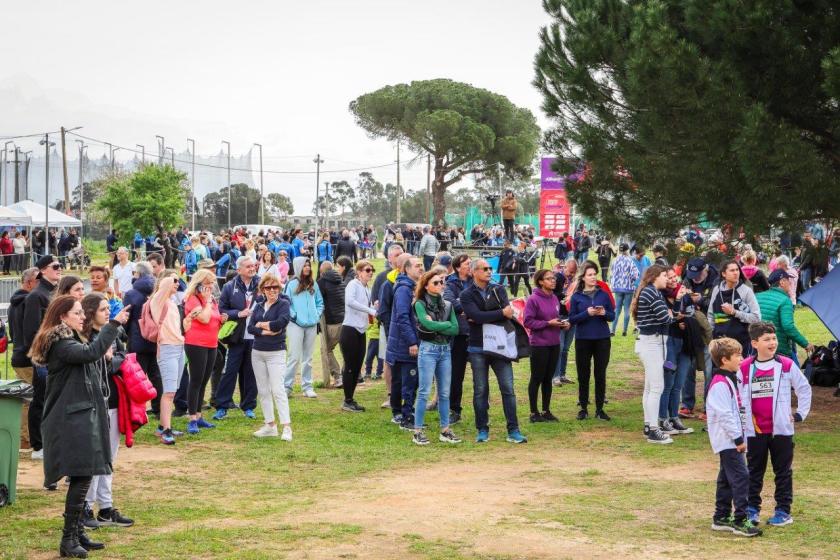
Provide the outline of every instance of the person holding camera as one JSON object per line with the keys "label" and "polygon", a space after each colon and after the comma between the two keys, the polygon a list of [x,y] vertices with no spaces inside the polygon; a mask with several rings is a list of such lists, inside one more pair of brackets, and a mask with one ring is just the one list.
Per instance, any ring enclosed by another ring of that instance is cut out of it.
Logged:
{"label": "person holding camera", "polygon": [[517,202],[513,191],[509,189],[506,192],[501,204],[504,232],[505,237],[512,242],[514,241],[514,228],[517,206]]}

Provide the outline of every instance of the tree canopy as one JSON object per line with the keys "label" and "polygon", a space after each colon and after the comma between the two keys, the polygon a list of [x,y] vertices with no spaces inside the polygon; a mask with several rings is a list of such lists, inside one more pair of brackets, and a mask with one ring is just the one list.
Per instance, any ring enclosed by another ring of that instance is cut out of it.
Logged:
{"label": "tree canopy", "polygon": [[445,194],[447,187],[470,175],[479,177],[488,172],[496,173],[498,164],[510,179],[530,175],[531,164],[538,146],[540,132],[533,115],[529,110],[517,107],[504,96],[467,84],[445,79],[436,79],[388,86],[363,95],[350,103],[350,109],[359,125],[373,137],[402,142],[416,154],[431,154],[433,161],[433,194],[435,223],[443,223],[446,209]]}
{"label": "tree canopy", "polygon": [[543,108],[557,125],[544,136],[545,148],[559,156],[561,171],[583,170],[580,180],[569,185],[569,196],[581,212],[601,222],[608,230],[643,235],[665,234],[700,218],[742,226],[753,232],[766,231],[770,225],[787,226],[810,220],[832,221],[840,217],[840,107],[840,12],[830,0],[795,2],[708,0],[543,0],[544,8],[554,21],[541,32],[541,46],[536,59],[536,85],[543,95]]}

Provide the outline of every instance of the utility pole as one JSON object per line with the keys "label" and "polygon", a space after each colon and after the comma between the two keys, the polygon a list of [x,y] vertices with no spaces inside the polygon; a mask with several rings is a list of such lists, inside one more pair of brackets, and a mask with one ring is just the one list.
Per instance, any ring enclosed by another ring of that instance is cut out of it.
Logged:
{"label": "utility pole", "polygon": [[164,153],[166,150],[170,150],[171,154],[171,165],[174,169],[175,167],[174,152],[174,148],[170,147],[165,147],[164,149]]}
{"label": "utility pole", "polygon": [[398,139],[397,144],[397,190],[396,213],[396,223],[401,223],[401,196],[400,173],[400,143]]}
{"label": "utility pole", "polygon": [[431,204],[431,159],[430,154],[427,154],[427,201],[426,207],[428,219],[430,224],[432,223]]}
{"label": "utility pole", "polygon": [[47,248],[47,254],[50,254],[49,231],[49,211],[50,207],[49,200],[49,163],[50,147],[56,145],[49,141],[49,133],[46,133],[44,139],[38,142],[45,147],[45,207],[46,205],[45,214],[45,230],[46,236],[45,236]]}
{"label": "utility pole", "polygon": [[141,160],[142,164],[145,164],[145,149],[144,145],[136,144],[136,147],[139,147],[141,150],[141,155],[142,153]]}
{"label": "utility pole", "polygon": [[328,232],[330,225],[329,222],[330,213],[329,196],[329,181],[325,181],[325,206],[326,228]]}
{"label": "utility pole", "polygon": [[227,172],[228,194],[228,229],[230,232],[231,226],[231,192],[232,188],[231,183],[231,173],[230,164],[231,166],[230,143],[223,140],[222,143],[227,145]]}
{"label": "utility pole", "polygon": [[67,166],[66,143],[66,129],[62,126],[60,129],[61,139],[62,161],[63,174],[64,192],[64,208],[65,214],[70,214],[70,197],[68,173]]}
{"label": "utility pole", "polygon": [[[4,196],[4,206],[8,206],[8,191],[10,186],[10,182],[8,176],[9,144],[14,145],[14,141],[9,141],[5,143],[3,150],[4,155],[3,162],[3,166],[0,172],[0,176],[5,173],[6,184]],[[17,147],[15,147],[16,158],[15,175],[17,179]]]}
{"label": "utility pole", "polygon": [[15,145],[15,166],[14,170],[15,175],[14,182],[14,201],[17,202],[19,198],[19,152],[19,148]]}
{"label": "utility pole", "polygon": [[161,165],[163,164],[164,152],[165,140],[163,136],[157,135],[155,136],[158,141],[159,163]]}
{"label": "utility pole", "polygon": [[84,151],[87,147],[82,140],[75,140],[79,145],[79,179],[78,177],[80,192],[80,207],[79,218],[81,222],[80,233],[80,239],[83,238],[84,222],[84,181],[83,183],[84,175]]}
{"label": "utility pole", "polygon": [[191,231],[195,231],[195,140],[188,138],[187,141],[191,146],[190,150],[191,156],[191,225]]}
{"label": "utility pole", "polygon": [[260,213],[260,224],[265,224],[264,213],[264,208],[265,204],[264,193],[263,170],[263,149],[262,144],[256,143],[254,145],[258,147],[260,153],[259,157],[260,173],[260,207],[259,205]]}
{"label": "utility pole", "polygon": [[319,195],[320,179],[320,164],[325,162],[321,159],[320,154],[317,154],[315,159],[313,161],[316,165],[316,202],[315,206],[316,218],[316,229],[320,230],[320,214],[318,204]]}

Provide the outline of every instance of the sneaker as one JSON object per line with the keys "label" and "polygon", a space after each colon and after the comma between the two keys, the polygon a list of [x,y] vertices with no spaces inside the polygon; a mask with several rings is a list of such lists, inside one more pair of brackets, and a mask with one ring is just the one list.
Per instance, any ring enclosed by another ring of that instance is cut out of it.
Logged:
{"label": "sneaker", "polygon": [[217,421],[223,420],[227,415],[227,409],[223,408],[219,408],[221,409],[217,409],[212,418]]}
{"label": "sneaker", "polygon": [[557,377],[552,379],[552,384],[554,387],[559,387],[563,384],[560,377]]}
{"label": "sneaker", "polygon": [[134,521],[132,519],[125,517],[115,508],[106,508],[104,509],[100,509],[97,516],[97,520],[101,526],[130,527],[134,525]]}
{"label": "sneaker", "polygon": [[208,422],[201,417],[197,420],[197,424],[199,428],[204,429],[211,429],[216,427],[216,425],[209,422]]}
{"label": "sneaker", "polygon": [[577,420],[585,420],[589,418],[588,411],[585,409],[581,409],[576,416]]}
{"label": "sneaker", "polygon": [[392,417],[391,422],[392,423],[397,425],[401,425],[403,421],[403,415],[401,414],[397,414]]}
{"label": "sneaker", "polygon": [[750,521],[755,525],[758,525],[760,521],[759,512],[757,508],[751,506],[747,506],[746,510],[747,518]]}
{"label": "sneaker", "polygon": [[715,531],[732,532],[734,531],[734,521],[731,516],[723,519],[714,518],[711,527],[711,529]]}
{"label": "sneaker", "polygon": [[271,437],[276,437],[279,435],[278,431],[277,426],[271,426],[265,423],[261,428],[254,432],[253,431],[253,436],[258,438]]}
{"label": "sneaker", "polygon": [[545,411],[543,412],[542,413],[542,417],[544,421],[549,422],[559,422],[559,419],[553,415],[550,411]]}
{"label": "sneaker", "polygon": [[192,420],[188,422],[187,429],[187,433],[191,435],[195,435],[199,433],[199,429],[197,420]]}
{"label": "sneaker", "polygon": [[560,379],[562,384],[574,384],[575,382],[567,377],[565,376],[561,376]]}
{"label": "sneaker", "polygon": [[678,434],[690,434],[694,432],[693,428],[686,427],[679,418],[671,418],[670,421],[672,428],[676,430]]}
{"label": "sneaker", "polygon": [[333,388],[338,389],[344,388],[343,387],[343,380],[339,379],[334,383]]}
{"label": "sneaker", "polygon": [[364,376],[360,376],[357,382],[357,384],[364,384],[365,382],[365,378]]}
{"label": "sneaker", "polygon": [[245,409],[244,412],[245,417],[252,420],[256,419],[256,417],[255,412],[251,409]]}
{"label": "sneaker", "polygon": [[686,407],[681,407],[678,412],[679,419],[680,418],[685,419],[694,418],[694,415],[693,410]]}
{"label": "sneaker", "polygon": [[430,444],[429,440],[422,430],[414,432],[412,437],[412,441],[414,444],[422,446]]}
{"label": "sneaker", "polygon": [[506,441],[510,443],[514,443],[518,444],[527,443],[527,439],[518,429],[513,431],[509,432],[507,436]]}
{"label": "sneaker", "polygon": [[450,419],[449,417],[450,424],[456,424],[460,422],[461,420],[461,413],[450,411]]}
{"label": "sneaker", "polygon": [[174,445],[176,442],[175,437],[171,430],[166,430],[160,434],[160,442],[165,445]]}
{"label": "sneaker", "polygon": [[304,397],[309,398],[317,398],[318,395],[317,395],[313,389],[308,389],[304,391]]}
{"label": "sneaker", "polygon": [[44,456],[44,453],[42,448],[41,450],[33,451],[31,454],[31,459],[34,460],[43,460]]}
{"label": "sneaker", "polygon": [[646,438],[648,443],[659,444],[669,444],[674,443],[670,436],[664,433],[658,428],[648,429],[646,434]]}
{"label": "sneaker", "polygon": [[55,483],[49,483],[51,484],[46,484],[44,485],[44,489],[48,491],[56,491],[57,489],[57,484]]}
{"label": "sneaker", "polygon": [[489,431],[487,430],[479,430],[476,439],[476,443],[485,443],[489,441]]}
{"label": "sneaker", "polygon": [[84,508],[81,515],[81,521],[85,528],[93,530],[97,529],[104,524],[99,522],[93,515],[93,511],[90,505],[86,504]]}
{"label": "sneaker", "polygon": [[779,527],[788,525],[793,523],[793,519],[790,514],[780,510],[776,510],[774,514],[767,522],[768,525]]}
{"label": "sneaker", "polygon": [[451,428],[439,433],[439,441],[445,443],[453,444],[457,444],[463,441],[457,437],[451,430]]}
{"label": "sneaker", "polygon": [[529,419],[531,423],[539,423],[544,422],[546,421],[541,414],[537,413],[531,413]]}
{"label": "sneaker", "polygon": [[625,330],[623,333],[622,331],[622,336],[625,337],[627,336],[627,332]]}
{"label": "sneaker", "polygon": [[175,437],[181,437],[185,435],[185,432],[178,430],[174,429],[170,429],[171,434]]}
{"label": "sneaker", "polygon": [[413,431],[415,427],[415,421],[413,416],[406,417],[404,416],[399,426],[401,430],[406,431]]}
{"label": "sneaker", "polygon": [[426,410],[429,411],[436,411],[438,408],[438,404],[436,401],[428,404],[427,403]]}
{"label": "sneaker", "polygon": [[360,406],[354,401],[344,401],[340,409],[347,412],[354,412],[352,413],[362,412],[366,409]]}
{"label": "sneaker", "polygon": [[380,406],[381,409],[387,409],[391,407],[390,402],[390,398],[389,398],[384,401],[383,402]]}
{"label": "sneaker", "polygon": [[597,410],[595,414],[595,418],[604,421],[609,421],[611,420],[610,416],[606,414],[603,410]]}
{"label": "sneaker", "polygon": [[292,440],[292,431],[290,426],[284,426],[280,438],[284,441],[291,442]]}
{"label": "sneaker", "polygon": [[763,532],[752,523],[749,519],[746,519],[741,522],[737,522],[733,524],[733,533],[740,536],[748,537],[752,537],[761,536]]}
{"label": "sneaker", "polygon": [[669,435],[674,435],[680,433],[671,424],[670,420],[659,420],[659,429],[665,434]]}

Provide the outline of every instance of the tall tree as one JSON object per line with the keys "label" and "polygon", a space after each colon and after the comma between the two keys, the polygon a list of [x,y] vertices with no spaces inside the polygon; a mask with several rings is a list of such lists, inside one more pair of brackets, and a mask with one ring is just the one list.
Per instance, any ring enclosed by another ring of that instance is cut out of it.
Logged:
{"label": "tall tree", "polygon": [[560,157],[560,171],[581,171],[580,179],[569,185],[569,196],[583,213],[598,220],[609,230],[651,236],[668,233],[701,218],[744,226],[753,232],[764,231],[771,225],[791,225],[814,219],[830,221],[840,217],[840,15],[833,0],[801,2],[733,2],[729,0],[668,0],[623,2],[607,0],[543,0],[544,7],[554,22],[541,32],[541,46],[536,59],[536,85],[544,95],[543,109],[557,125],[545,135],[544,145]]}
{"label": "tall tree", "polygon": [[[248,223],[255,223],[259,222],[261,198],[259,190],[242,183],[231,185],[230,204],[231,221],[232,225]],[[204,212],[206,217],[218,224],[227,224],[228,218],[228,187],[223,187],[218,191],[207,194],[204,199]]]}
{"label": "tall tree", "polygon": [[434,160],[432,189],[433,193],[435,223],[443,223],[446,209],[445,192],[449,186],[468,176],[478,176],[496,169],[500,162],[507,177],[523,176],[528,173],[539,142],[539,129],[532,113],[511,103],[506,97],[467,84],[445,79],[437,79],[389,86],[361,96],[350,103],[350,109],[359,125],[373,137],[383,137],[393,141],[400,141],[417,154],[430,154]]}
{"label": "tall tree", "polygon": [[267,214],[273,221],[278,222],[283,221],[291,215],[294,214],[294,206],[290,198],[286,195],[279,193],[271,193],[266,196],[266,210]]}

